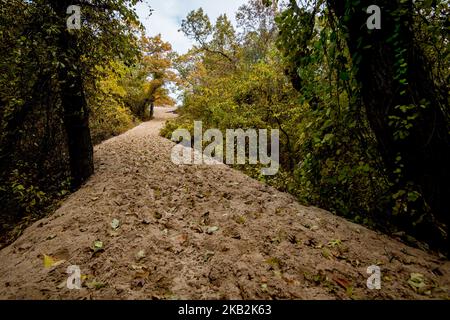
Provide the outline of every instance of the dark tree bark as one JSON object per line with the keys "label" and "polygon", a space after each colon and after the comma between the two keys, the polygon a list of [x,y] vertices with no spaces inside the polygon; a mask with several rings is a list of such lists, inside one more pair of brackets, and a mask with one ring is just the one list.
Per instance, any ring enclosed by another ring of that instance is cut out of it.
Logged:
{"label": "dark tree bark", "polygon": [[64,124],[67,136],[72,182],[72,187],[75,189],[80,187],[94,172],[93,157],[93,149],[90,132],[89,123],[89,112],[86,99],[84,93],[83,81],[80,69],[81,53],[77,43],[76,30],[72,31],[67,30],[66,25],[66,20],[68,16],[66,12],[68,7],[72,4],[70,0],[61,0],[57,1],[52,1],[52,6],[57,15],[59,23],[61,23],[61,30],[58,42],[59,52],[64,66],[60,67],[58,74],[59,78],[61,93],[61,100],[64,112]]}
{"label": "dark tree bark", "polygon": [[66,84],[62,86],[62,102],[64,110],[64,124],[67,136],[68,145],[70,160],[70,164],[73,188],[78,188],[94,173],[93,156],[93,149],[90,132],[89,123],[89,113],[85,97],[82,89],[83,85],[81,77],[82,76],[78,75],[74,77],[67,77]]}
{"label": "dark tree bark", "polygon": [[150,104],[150,118],[153,118],[154,114],[154,106],[155,108],[154,103],[154,101],[152,100]]}
{"label": "dark tree bark", "polygon": [[[142,120],[144,120],[144,121],[152,118],[154,113],[154,97],[152,96],[148,96],[141,104],[139,109],[139,113],[138,117]],[[150,110],[148,109],[150,106]]]}
{"label": "dark tree bark", "polygon": [[[444,110],[448,106],[444,96],[440,92],[430,74],[426,59],[414,40],[414,32],[412,28],[412,2],[403,3],[393,0],[374,1],[370,0],[363,0],[357,5],[353,5],[351,1],[328,0],[329,6],[348,32],[347,42],[357,70],[356,76],[360,84],[363,99],[370,124],[377,138],[381,153],[388,169],[392,172],[398,167],[397,156],[402,156],[403,171],[398,185],[403,187],[411,182],[418,188],[437,219],[450,226],[448,203],[450,195],[450,143],[448,123]],[[397,129],[389,124],[391,115],[406,119],[406,115],[395,107],[401,105],[416,105],[414,111],[418,113],[418,118],[412,121],[413,127],[409,129],[409,135],[403,139],[396,139],[394,134]],[[369,16],[365,9],[374,3],[381,7],[382,14],[381,30],[368,30],[366,23]],[[399,50],[404,50],[403,54],[407,64],[407,71],[404,77],[407,82],[406,86],[399,83],[397,78],[398,68]],[[395,41],[389,41],[397,29],[399,36]],[[446,249],[450,249],[448,230]],[[426,108],[418,107],[426,101]],[[400,15],[398,8],[406,10]],[[397,177],[392,175],[394,182]]]}

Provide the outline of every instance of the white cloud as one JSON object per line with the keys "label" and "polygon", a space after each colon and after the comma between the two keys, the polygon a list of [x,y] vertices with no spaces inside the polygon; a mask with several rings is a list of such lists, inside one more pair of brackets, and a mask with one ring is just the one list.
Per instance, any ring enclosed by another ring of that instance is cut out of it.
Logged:
{"label": "white cloud", "polygon": [[170,42],[175,50],[180,53],[186,53],[193,43],[183,35],[179,30],[181,25],[181,20],[185,18],[190,11],[195,10],[202,7],[213,23],[220,14],[226,13],[229,18],[234,21],[236,10],[243,4],[247,2],[246,0],[153,0],[149,0],[149,4],[154,11],[152,15],[148,18],[149,12],[148,5],[144,4],[140,4],[137,11],[141,20],[146,28],[148,36],[154,36],[161,33],[163,40]]}

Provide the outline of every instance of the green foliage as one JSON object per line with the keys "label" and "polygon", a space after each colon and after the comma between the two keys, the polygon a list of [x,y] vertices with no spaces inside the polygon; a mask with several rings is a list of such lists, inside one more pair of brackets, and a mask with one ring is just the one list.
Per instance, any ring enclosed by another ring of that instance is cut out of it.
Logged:
{"label": "green foliage", "polygon": [[[364,12],[369,1],[329,1],[325,7],[322,1],[316,1],[310,6],[291,1],[276,19],[280,31],[277,45],[283,54],[287,72],[294,86],[312,108],[312,123],[308,126],[310,137],[303,146],[308,146],[304,152],[305,157],[299,173],[300,181],[311,188],[312,201],[346,216],[373,220],[378,227],[384,228],[395,225],[440,246],[445,235],[440,223],[449,221],[441,190],[448,190],[448,182],[436,170],[427,166],[441,166],[449,160],[449,126],[447,89],[448,71],[448,59],[448,38],[445,34],[445,1],[421,2],[399,1],[385,1],[383,8],[383,31],[369,31],[360,27],[367,17]],[[419,172],[426,176],[426,183]]]}
{"label": "green foliage", "polygon": [[91,109],[90,126],[92,139],[94,144],[98,143],[109,138],[120,134],[131,128],[137,122],[129,108],[125,104],[128,88],[123,85],[123,79],[131,72],[131,68],[127,67],[121,63],[113,62],[108,69],[98,67],[99,80],[97,80],[95,90],[92,95],[92,100],[89,104]]}
{"label": "green foliage", "polygon": [[31,214],[44,205],[48,203],[46,202],[49,200],[44,192],[40,191],[38,187],[33,185],[33,180],[31,175],[29,174],[25,163],[18,163],[18,169],[14,169],[11,174],[9,181],[9,185],[8,183],[5,188],[9,188],[9,192],[12,196],[11,200],[17,202],[21,206],[23,211],[29,214]]}
{"label": "green foliage", "polygon": [[[370,132],[361,107],[350,94],[355,85],[350,72],[337,66],[351,67],[347,52],[336,43],[336,35],[327,27],[324,18],[311,26],[317,17],[305,11],[305,16],[301,16],[292,9],[288,9],[277,18],[280,34],[278,38],[267,36],[274,33],[275,23],[261,23],[259,29],[249,29],[249,18],[253,25],[260,19],[274,19],[274,11],[260,10],[256,1],[242,7],[237,16],[243,29],[241,36],[242,40],[233,55],[238,58],[233,69],[223,67],[228,59],[209,50],[193,51],[183,58],[181,74],[188,85],[180,118],[168,123],[162,134],[169,138],[176,128],[182,127],[192,131],[193,120],[202,120],[204,129],[251,128],[267,129],[274,128],[281,130],[281,172],[275,177],[262,177],[257,167],[247,165],[237,167],[250,175],[297,196],[304,203],[317,205],[362,223],[374,224],[378,214],[386,208],[387,200],[384,195],[389,186],[383,174]],[[254,60],[255,41],[260,35],[269,40],[258,54],[259,58]],[[214,48],[214,38],[202,44],[203,48]],[[204,17],[190,15],[187,20],[198,19],[204,21]],[[221,25],[217,23],[210,33],[215,34]],[[259,15],[247,15],[248,11]],[[293,85],[298,87],[299,91],[295,90]]]}
{"label": "green foliage", "polygon": [[[170,45],[162,41],[160,37],[139,39],[138,35],[143,31],[134,8],[138,0],[117,1],[113,0],[83,2],[81,29],[68,31],[66,25],[68,5],[75,4],[68,0],[0,0],[0,19],[2,26],[0,33],[0,200],[0,242],[11,241],[6,232],[22,220],[30,221],[41,216],[49,211],[72,190],[73,178],[69,148],[67,119],[90,114],[89,123],[93,142],[98,143],[103,140],[126,131],[136,123],[140,110],[148,107],[147,100],[150,92],[152,103],[173,104],[164,85],[172,62],[168,57],[171,52]],[[159,72],[164,81],[150,91],[152,83],[146,80],[148,76]],[[78,110],[67,112],[67,106],[73,100],[86,101],[80,104]]]}
{"label": "green foliage", "polygon": [[[193,131],[193,120],[202,120],[204,129],[251,128],[269,129],[276,128],[281,129],[281,169],[278,175],[271,177],[261,176],[258,167],[247,165],[236,167],[254,177],[297,196],[302,202],[322,207],[351,220],[387,231],[405,228],[409,231],[430,222],[429,208],[424,207],[423,195],[412,182],[400,188],[398,182],[403,179],[405,166],[402,154],[398,153],[394,175],[383,160],[379,142],[371,126],[362,97],[360,84],[356,76],[362,57],[373,48],[367,43],[361,42],[361,53],[352,56],[347,44],[348,32],[336,15],[320,0],[309,6],[299,6],[293,0],[278,13],[275,2],[268,1],[264,7],[259,1],[250,1],[237,12],[238,29],[234,34],[227,28],[227,37],[232,45],[218,46],[214,36],[225,29],[220,19],[213,25],[201,10],[192,12],[183,22],[182,31],[198,43],[187,55],[179,58],[176,65],[180,73],[185,90],[183,107],[179,118],[169,122],[162,132],[168,139],[176,128],[183,128]],[[430,106],[425,100],[413,105],[407,104],[395,106],[388,118],[396,140],[407,139],[412,128],[420,123],[420,110]],[[434,33],[434,40],[443,38],[437,25],[442,25],[442,6],[439,0],[435,11],[428,9],[420,11],[426,17],[434,16],[426,31],[416,33],[424,40],[424,34]],[[409,69],[404,57],[405,51],[400,48],[397,53],[397,80],[403,87],[399,94],[407,94],[408,86],[405,76]],[[441,52],[433,52],[432,45],[426,43],[426,52],[435,57],[449,50],[441,46]],[[390,41],[399,41],[401,34],[394,33]],[[439,71],[435,69],[436,81],[442,81],[437,76]],[[348,8],[346,15],[355,14]],[[416,21],[418,25],[426,22]]]}

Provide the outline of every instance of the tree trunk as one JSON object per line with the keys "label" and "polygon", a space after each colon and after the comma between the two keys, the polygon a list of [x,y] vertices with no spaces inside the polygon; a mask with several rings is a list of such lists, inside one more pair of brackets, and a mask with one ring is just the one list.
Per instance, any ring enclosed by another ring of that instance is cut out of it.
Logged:
{"label": "tree trunk", "polygon": [[150,118],[153,118],[154,114],[154,106],[155,108],[154,103],[154,101],[152,100],[150,104]]}
{"label": "tree trunk", "polygon": [[87,103],[84,93],[83,81],[80,68],[81,55],[77,41],[76,34],[77,30],[69,31],[66,27],[66,20],[68,16],[66,13],[67,7],[71,5],[71,1],[65,0],[52,1],[52,6],[57,14],[58,20],[62,28],[59,36],[58,43],[60,58],[64,65],[60,67],[58,75],[61,88],[61,100],[63,108],[65,129],[67,136],[72,182],[72,187],[75,189],[79,188],[94,172],[93,157],[93,149],[90,132],[89,123],[89,115]]}
{"label": "tree trunk", "polygon": [[78,75],[63,87],[62,101],[64,109],[64,123],[67,136],[72,180],[72,188],[78,188],[94,173],[93,156],[93,149],[90,132],[89,123],[89,115],[86,100],[82,88],[83,86],[81,77]]}
{"label": "tree trunk", "polygon": [[[414,32],[412,28],[412,3],[392,0],[377,1],[382,13],[381,30],[368,30],[366,22],[370,15],[366,13],[366,8],[373,4],[373,0],[362,0],[356,5],[351,1],[329,0],[329,6],[340,19],[348,33],[347,42],[357,70],[356,76],[360,84],[363,100],[366,108],[368,119],[379,143],[381,153],[387,166],[391,173],[399,167],[399,156],[404,167],[400,178],[392,174],[392,181],[398,180],[398,187],[404,187],[412,182],[418,188],[436,218],[447,225],[447,230],[450,226],[447,204],[450,193],[450,142],[448,120],[443,110],[448,107],[430,75],[426,59],[414,40]],[[409,135],[401,140],[394,135],[399,130],[390,124],[392,117],[407,118],[408,114],[395,107],[413,105],[418,117],[410,122],[414,125],[408,130]],[[407,70],[403,77],[406,81],[406,85],[399,82],[398,75],[399,50],[404,50],[403,55],[407,64]],[[450,251],[449,232],[447,231],[446,251]],[[399,36],[395,41],[390,41],[396,29]],[[398,9],[406,9],[400,15]],[[427,105],[423,109],[420,105]],[[346,19],[341,19],[346,15]]]}

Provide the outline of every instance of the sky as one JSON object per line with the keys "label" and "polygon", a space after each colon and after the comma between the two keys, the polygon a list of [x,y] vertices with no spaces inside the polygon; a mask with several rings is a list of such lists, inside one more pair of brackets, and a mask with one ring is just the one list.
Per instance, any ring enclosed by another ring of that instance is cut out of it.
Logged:
{"label": "sky", "polygon": [[[186,53],[193,43],[182,34],[184,33],[178,32],[181,26],[181,22],[187,15],[190,11],[195,10],[201,7],[213,23],[220,14],[226,13],[229,19],[234,22],[235,20],[235,13],[240,6],[248,1],[246,0],[145,0],[148,4],[144,3],[138,5],[137,12],[146,29],[148,36],[154,36],[161,33],[163,40],[171,43],[174,50],[181,54]],[[149,18],[149,4],[154,10]]]}

